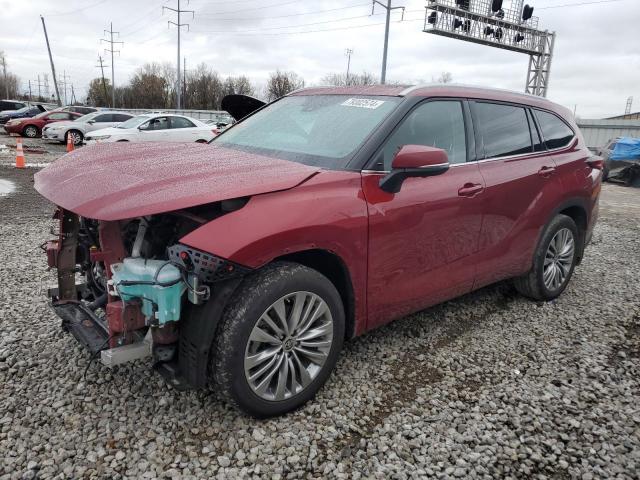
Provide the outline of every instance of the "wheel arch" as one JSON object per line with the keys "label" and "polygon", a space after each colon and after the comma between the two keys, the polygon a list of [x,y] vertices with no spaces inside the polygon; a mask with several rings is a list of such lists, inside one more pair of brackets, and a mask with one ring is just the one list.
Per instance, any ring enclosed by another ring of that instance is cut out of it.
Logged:
{"label": "wheel arch", "polygon": [[350,273],[346,264],[338,255],[330,251],[322,249],[309,249],[283,255],[273,259],[270,263],[278,261],[288,261],[298,263],[319,272],[330,280],[340,295],[345,311],[345,338],[349,339],[355,337],[355,301],[353,285]]}
{"label": "wheel arch", "polygon": [[588,228],[589,217],[588,202],[584,199],[578,197],[567,200],[561,203],[552,213],[548,218],[545,224],[538,235],[538,241],[537,245],[540,241],[546,227],[556,216],[561,214],[569,217],[576,223],[580,237],[578,245],[578,254],[576,264],[580,264],[583,256],[585,245],[586,235]]}

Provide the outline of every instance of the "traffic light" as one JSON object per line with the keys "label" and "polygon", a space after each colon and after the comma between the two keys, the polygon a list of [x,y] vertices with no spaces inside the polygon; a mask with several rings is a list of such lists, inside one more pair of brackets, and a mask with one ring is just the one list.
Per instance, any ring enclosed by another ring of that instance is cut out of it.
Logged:
{"label": "traffic light", "polygon": [[518,43],[525,39],[525,36],[521,34],[516,34],[514,38],[515,42]]}
{"label": "traffic light", "polygon": [[504,34],[502,28],[498,28],[495,32],[493,37],[499,41],[503,38]]}
{"label": "traffic light", "polygon": [[493,0],[491,4],[491,9],[493,13],[497,12],[502,9],[502,6],[503,0]]}
{"label": "traffic light", "polygon": [[524,21],[528,20],[532,17],[534,9],[533,7],[528,4],[524,6],[522,13],[522,20]]}
{"label": "traffic light", "polygon": [[428,23],[434,25],[436,24],[437,18],[437,13],[435,12],[431,12],[428,17]]}
{"label": "traffic light", "polygon": [[467,10],[468,11],[470,7],[470,0],[456,0],[456,3],[457,7],[463,10]]}
{"label": "traffic light", "polygon": [[495,31],[492,27],[488,26],[483,30],[484,35],[487,36],[492,35]]}

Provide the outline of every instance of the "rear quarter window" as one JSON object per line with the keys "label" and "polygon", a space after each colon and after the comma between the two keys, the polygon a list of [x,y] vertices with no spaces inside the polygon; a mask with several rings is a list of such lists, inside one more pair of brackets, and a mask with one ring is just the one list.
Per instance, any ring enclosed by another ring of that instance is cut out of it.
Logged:
{"label": "rear quarter window", "polygon": [[544,111],[536,110],[535,112],[536,118],[546,145],[548,149],[554,149],[564,147],[570,143],[574,136],[573,130],[563,121],[555,115]]}

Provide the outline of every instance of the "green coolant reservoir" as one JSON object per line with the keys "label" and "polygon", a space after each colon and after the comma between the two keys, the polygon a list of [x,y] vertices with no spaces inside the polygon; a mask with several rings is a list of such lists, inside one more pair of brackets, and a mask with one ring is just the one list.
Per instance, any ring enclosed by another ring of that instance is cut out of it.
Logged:
{"label": "green coolant reservoir", "polygon": [[[168,264],[163,260],[150,260],[142,258],[125,258],[122,263],[118,263],[111,266],[112,272],[113,290],[125,301],[139,298],[142,302],[142,312],[147,317],[155,317],[161,325],[171,321],[176,321],[180,319],[181,297],[187,287],[182,278],[180,270],[172,264]],[[161,267],[160,271],[154,283],[154,278]]]}

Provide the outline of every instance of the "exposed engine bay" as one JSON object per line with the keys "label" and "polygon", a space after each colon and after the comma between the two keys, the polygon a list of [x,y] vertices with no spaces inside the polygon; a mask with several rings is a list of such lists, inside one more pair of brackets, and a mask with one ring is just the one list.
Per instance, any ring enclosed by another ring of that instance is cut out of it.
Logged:
{"label": "exposed engine bay", "polygon": [[248,268],[180,243],[180,239],[200,226],[226,213],[242,208],[248,199],[234,199],[184,210],[120,221],[99,221],[81,217],[59,207],[54,216],[59,222],[58,238],[44,243],[49,268],[57,268],[59,286],[48,290],[52,306],[63,321],[63,328],[70,333],[94,355],[100,355],[103,364],[111,366],[152,355],[154,364],[177,363],[181,319],[188,314],[189,306],[201,306],[207,302],[216,288],[226,281],[240,278],[248,272]]}

